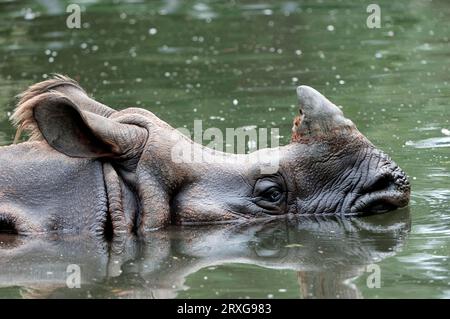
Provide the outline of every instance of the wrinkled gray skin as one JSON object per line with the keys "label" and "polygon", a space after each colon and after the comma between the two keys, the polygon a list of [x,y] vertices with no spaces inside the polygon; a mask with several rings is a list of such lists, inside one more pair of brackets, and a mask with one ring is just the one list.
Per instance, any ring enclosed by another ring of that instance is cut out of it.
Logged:
{"label": "wrinkled gray skin", "polygon": [[[299,101],[299,115],[294,121],[292,142],[285,146],[257,151],[249,155],[219,153],[195,143],[146,110],[134,108],[116,111],[91,99],[76,82],[66,77],[56,76],[55,78],[32,86],[24,93],[12,118],[19,130],[24,129],[31,135],[31,141],[0,148],[0,230],[25,234],[55,231],[79,233],[92,233],[110,238],[121,233],[143,233],[173,223],[180,224],[240,221],[284,215],[338,214],[355,215],[384,212],[408,205],[410,188],[404,173],[391,159],[371,144],[342,113],[337,107],[312,88],[301,85],[297,90]],[[173,160],[173,151],[181,146],[195,152],[226,159],[216,163],[182,163]],[[279,159],[279,169],[273,174],[264,174],[261,170],[267,159]]]}
{"label": "wrinkled gray skin", "polygon": [[[366,265],[379,262],[401,250],[410,228],[410,218],[408,210],[400,210],[386,215],[377,215],[361,218],[340,218],[331,216],[299,217],[286,220],[278,219],[261,222],[184,227],[171,227],[148,233],[145,240],[136,240],[127,234],[116,240],[109,251],[106,244],[94,237],[65,235],[61,236],[41,235],[32,237],[0,235],[0,290],[7,287],[9,292],[16,291],[24,298],[85,298],[89,296],[96,298],[173,298],[186,288],[186,278],[201,269],[233,263],[256,265],[268,269],[282,269],[296,271],[300,298],[357,298],[362,297],[356,286],[349,280],[363,275],[363,283],[372,272],[366,272]],[[66,286],[67,268],[71,264],[79,265],[81,270],[81,289],[71,289]],[[239,285],[239,271],[231,279]],[[278,294],[278,286],[264,292]],[[214,281],[214,272],[212,272],[209,281]],[[259,287],[257,281],[250,289]]]}

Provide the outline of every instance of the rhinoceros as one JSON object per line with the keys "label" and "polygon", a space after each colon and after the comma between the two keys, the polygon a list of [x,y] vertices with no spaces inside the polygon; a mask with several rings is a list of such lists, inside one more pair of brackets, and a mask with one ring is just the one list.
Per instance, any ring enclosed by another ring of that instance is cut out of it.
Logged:
{"label": "rhinoceros", "polygon": [[[408,205],[411,185],[398,165],[360,133],[351,120],[345,118],[341,110],[316,90],[307,86],[298,87],[299,114],[294,120],[291,142],[285,146],[263,149],[247,154],[222,153],[194,142],[149,111],[139,108],[128,108],[118,111],[92,99],[77,82],[67,76],[57,75],[50,79],[33,85],[22,94],[12,117],[15,127],[28,133],[28,141],[0,148],[0,231],[28,234],[62,231],[82,234],[86,232],[109,238],[120,232],[140,234],[172,224],[194,224],[226,222],[243,222],[259,218],[273,218],[285,215],[359,215],[382,213]],[[188,162],[173,160],[173,149],[181,146],[212,158],[223,157],[220,161],[196,161]],[[260,162],[277,157],[278,169],[269,173],[260,169]]]}

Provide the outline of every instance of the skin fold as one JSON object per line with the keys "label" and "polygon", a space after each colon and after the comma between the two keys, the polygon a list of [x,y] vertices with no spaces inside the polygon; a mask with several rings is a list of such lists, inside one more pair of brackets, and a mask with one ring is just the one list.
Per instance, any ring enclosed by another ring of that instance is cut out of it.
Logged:
{"label": "skin fold", "polygon": [[[378,149],[358,131],[353,123],[344,117],[342,111],[313,88],[302,86],[298,87],[299,113],[294,120],[291,143],[277,148],[264,149],[248,154],[231,154],[219,152],[196,143],[147,110],[134,108],[117,111],[90,98],[77,82],[67,77],[57,75],[52,79],[33,85],[22,94],[12,119],[19,131],[26,131],[30,137],[28,141],[0,148],[0,231],[24,234],[58,231],[93,234],[111,239],[122,233],[142,233],[172,224],[195,224],[229,222],[247,222],[254,219],[269,219],[289,215],[358,215],[382,213],[408,205],[410,186],[405,174],[388,156]],[[177,156],[179,150],[186,150],[203,158],[220,159],[216,161],[178,161]],[[268,173],[262,169],[275,157],[278,165],[276,171]]]}

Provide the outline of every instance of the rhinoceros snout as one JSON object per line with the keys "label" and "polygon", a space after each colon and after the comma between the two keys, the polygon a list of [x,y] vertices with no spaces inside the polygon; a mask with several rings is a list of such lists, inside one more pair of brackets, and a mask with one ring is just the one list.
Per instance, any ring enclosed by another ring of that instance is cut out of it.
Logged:
{"label": "rhinoceros snout", "polygon": [[408,206],[410,194],[410,184],[405,173],[393,162],[387,169],[385,168],[381,174],[376,177],[360,192],[361,194],[355,201],[351,209],[352,213],[365,213],[369,214],[382,213],[406,206]]}

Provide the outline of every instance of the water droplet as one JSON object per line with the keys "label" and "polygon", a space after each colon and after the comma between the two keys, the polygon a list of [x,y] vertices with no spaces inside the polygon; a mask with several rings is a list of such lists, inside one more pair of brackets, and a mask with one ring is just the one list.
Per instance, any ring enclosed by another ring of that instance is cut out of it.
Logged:
{"label": "water droplet", "polygon": [[157,29],[155,28],[150,28],[148,31],[149,34],[151,35],[155,35],[157,33]]}
{"label": "water droplet", "polygon": [[26,20],[33,20],[36,16],[36,15],[33,11],[32,13],[32,9],[28,8],[25,13],[24,18]]}

